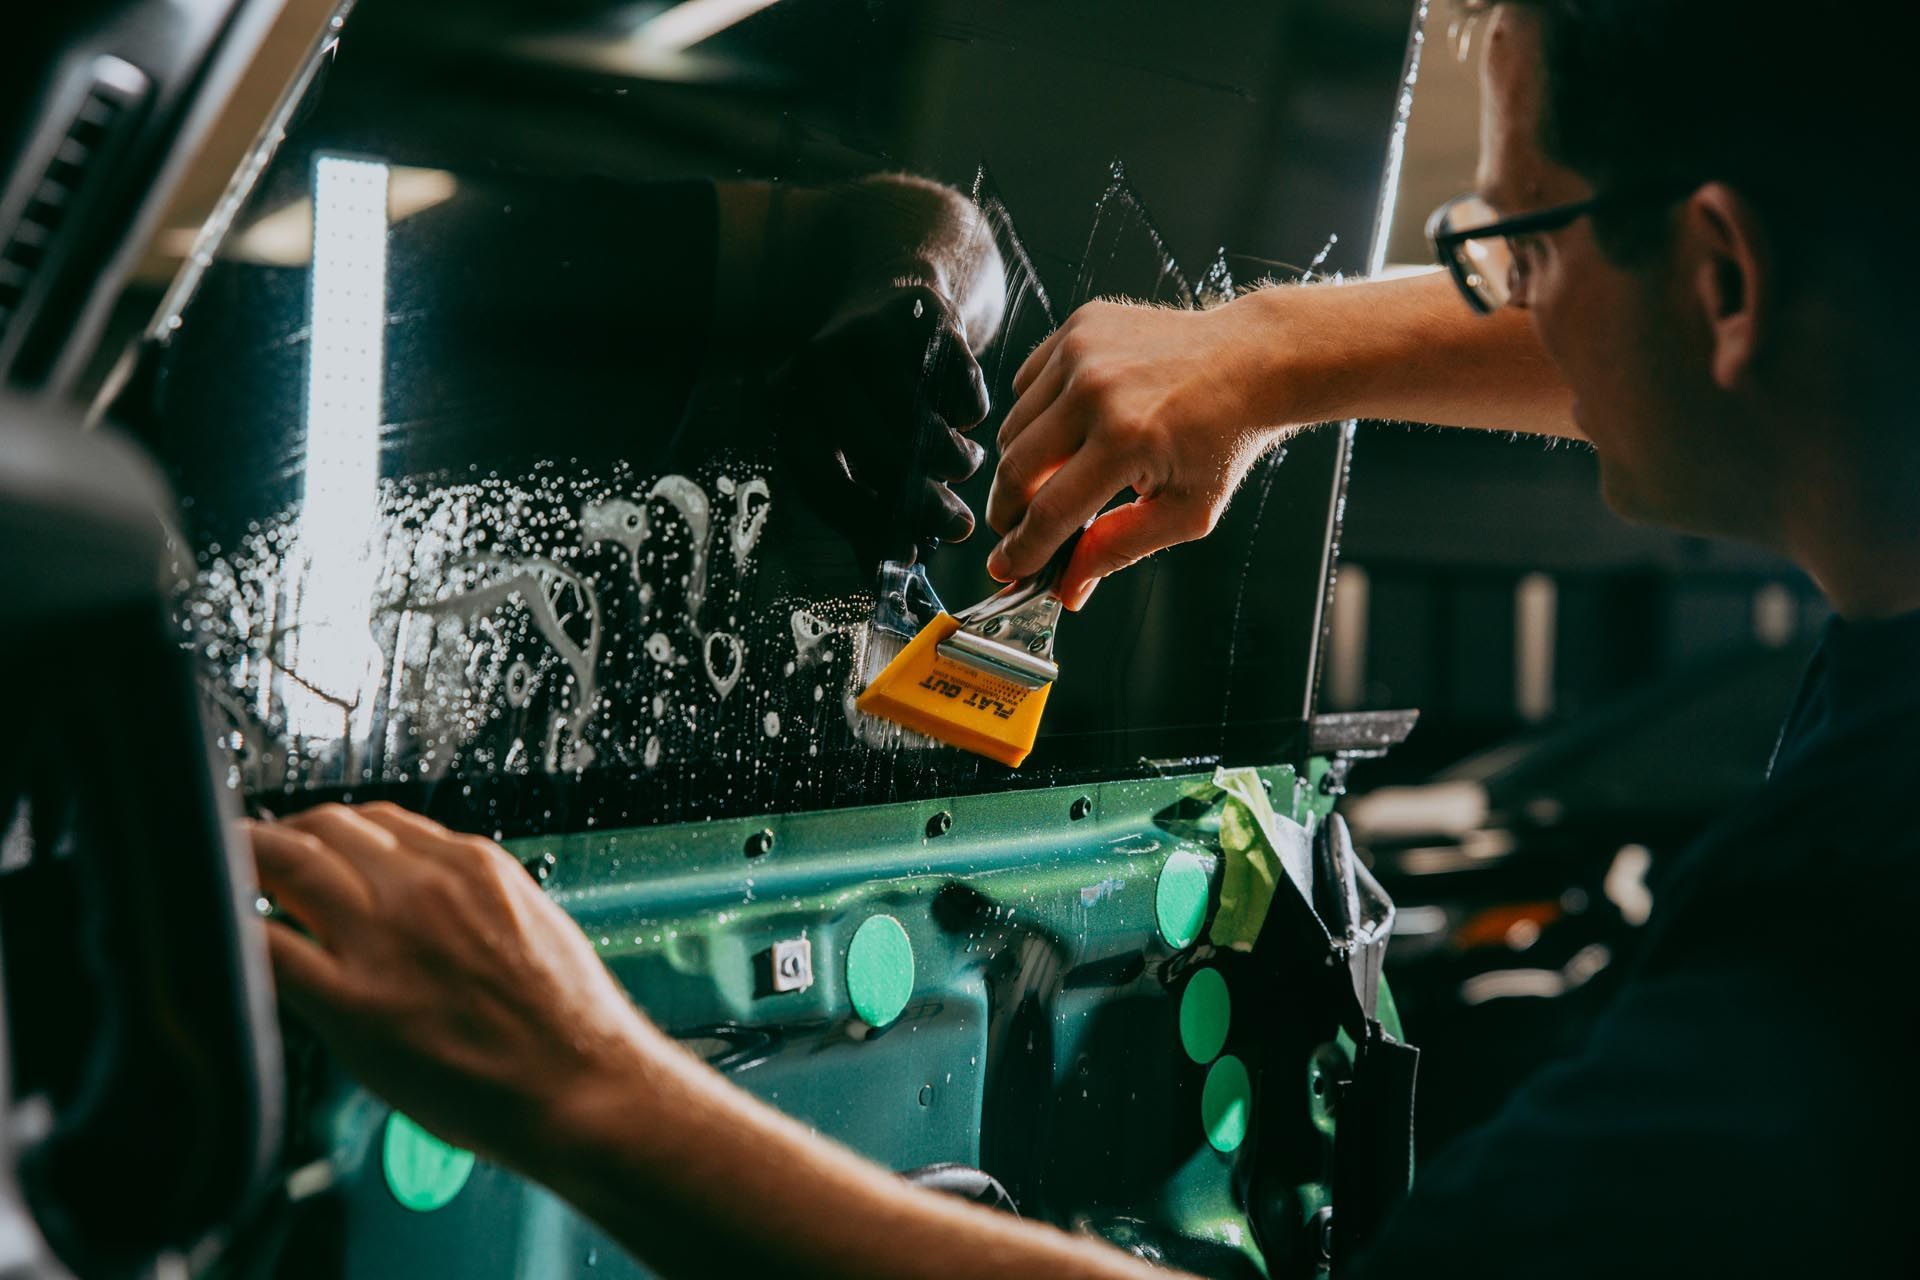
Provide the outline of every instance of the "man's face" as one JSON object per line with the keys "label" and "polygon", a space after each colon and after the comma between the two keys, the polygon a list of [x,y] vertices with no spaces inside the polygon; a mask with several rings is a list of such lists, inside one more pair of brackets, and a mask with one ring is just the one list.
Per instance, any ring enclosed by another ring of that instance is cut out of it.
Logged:
{"label": "man's face", "polygon": [[[1708,334],[1685,288],[1676,286],[1660,255],[1628,268],[1608,259],[1595,241],[1591,218],[1581,218],[1562,230],[1513,240],[1516,269],[1513,304],[1528,309],[1540,339],[1575,395],[1575,421],[1596,447],[1606,500],[1620,515],[1698,531],[1767,538],[1757,522],[1755,479],[1741,464],[1742,444],[1709,374]],[[1544,83],[1538,18],[1526,9],[1500,8],[1491,16],[1483,81],[1479,193],[1503,217],[1587,199],[1596,193],[1586,178],[1546,157],[1540,143]]]}

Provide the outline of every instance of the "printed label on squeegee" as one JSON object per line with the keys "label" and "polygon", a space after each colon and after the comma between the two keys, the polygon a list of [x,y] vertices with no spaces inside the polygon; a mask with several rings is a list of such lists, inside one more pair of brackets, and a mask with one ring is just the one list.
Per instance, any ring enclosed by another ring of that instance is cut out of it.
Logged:
{"label": "printed label on squeegee", "polygon": [[944,655],[936,655],[932,670],[919,686],[945,699],[953,700],[976,714],[1003,721],[1010,720],[1021,704],[1033,690],[984,671],[978,667],[948,658]]}

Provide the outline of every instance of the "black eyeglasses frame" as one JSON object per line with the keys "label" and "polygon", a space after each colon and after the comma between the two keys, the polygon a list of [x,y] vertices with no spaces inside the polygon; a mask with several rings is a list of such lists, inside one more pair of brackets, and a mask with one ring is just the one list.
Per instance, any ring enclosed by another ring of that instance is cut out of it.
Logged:
{"label": "black eyeglasses frame", "polygon": [[1609,202],[1608,197],[1600,196],[1512,216],[1472,228],[1443,230],[1447,216],[1464,200],[1476,197],[1468,193],[1453,198],[1438,207],[1428,219],[1426,233],[1440,263],[1446,267],[1466,300],[1476,313],[1486,315],[1496,311],[1470,282],[1469,272],[1456,249],[1471,240],[1518,235],[1547,233],[1561,229]]}

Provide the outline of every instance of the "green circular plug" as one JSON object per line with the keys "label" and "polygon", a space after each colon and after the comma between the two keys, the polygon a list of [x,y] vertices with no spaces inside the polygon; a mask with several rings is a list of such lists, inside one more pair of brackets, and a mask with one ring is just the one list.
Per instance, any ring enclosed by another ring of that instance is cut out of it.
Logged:
{"label": "green circular plug", "polygon": [[1156,915],[1159,931],[1168,944],[1177,949],[1184,948],[1196,940],[1204,922],[1211,891],[1207,867],[1191,852],[1180,849],[1166,858],[1158,879],[1156,894]]}
{"label": "green circular plug", "polygon": [[1209,1071],[1203,1089],[1201,1105],[1203,1126],[1210,1145],[1222,1153],[1230,1153],[1241,1145],[1246,1135],[1251,1107],[1251,1086],[1247,1069],[1238,1057],[1228,1055],[1220,1058]]}
{"label": "green circular plug", "polygon": [[913,991],[915,968],[911,942],[902,924],[890,915],[876,915],[866,920],[855,933],[848,948],[845,971],[848,995],[859,1018],[878,1029],[891,1023],[900,1015]]}
{"label": "green circular plug", "polygon": [[388,1119],[383,1140],[383,1166],[388,1187],[400,1205],[417,1212],[432,1212],[451,1202],[467,1182],[475,1162],[474,1154],[441,1141],[402,1113],[393,1112]]}
{"label": "green circular plug", "polygon": [[1179,1032],[1183,1048],[1193,1061],[1204,1064],[1213,1060],[1225,1045],[1230,1024],[1231,1006],[1227,984],[1218,969],[1204,968],[1194,973],[1182,996],[1179,1009]]}

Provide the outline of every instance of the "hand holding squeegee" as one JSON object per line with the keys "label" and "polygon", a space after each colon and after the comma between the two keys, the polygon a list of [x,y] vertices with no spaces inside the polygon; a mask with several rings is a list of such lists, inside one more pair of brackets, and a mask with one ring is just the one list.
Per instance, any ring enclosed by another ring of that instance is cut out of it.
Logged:
{"label": "hand holding squeegee", "polygon": [[1055,632],[1063,607],[1057,588],[1078,543],[1078,534],[1068,540],[1038,573],[1011,585],[956,615],[941,611],[857,697],[858,710],[1017,768],[1031,751],[1050,688],[1060,672],[1052,654]]}

